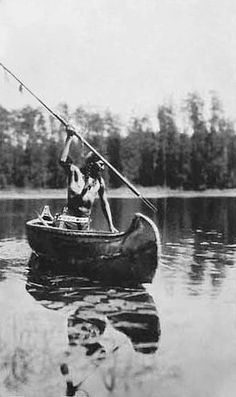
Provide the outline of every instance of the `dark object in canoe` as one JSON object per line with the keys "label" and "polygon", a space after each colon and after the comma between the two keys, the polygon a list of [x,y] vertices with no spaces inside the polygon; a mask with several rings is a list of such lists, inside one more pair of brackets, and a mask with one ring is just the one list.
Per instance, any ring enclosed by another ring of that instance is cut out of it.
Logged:
{"label": "dark object in canoe", "polygon": [[124,283],[151,283],[157,268],[160,251],[160,241],[158,229],[152,220],[140,213],[136,213],[127,231],[119,233],[114,233],[93,230],[84,232],[75,230],[62,229],[43,222],[42,218],[29,221],[26,224],[27,238],[32,249],[39,257],[41,266],[48,265],[57,270],[64,271],[74,271],[77,275],[87,277],[94,280],[102,280],[105,282]]}

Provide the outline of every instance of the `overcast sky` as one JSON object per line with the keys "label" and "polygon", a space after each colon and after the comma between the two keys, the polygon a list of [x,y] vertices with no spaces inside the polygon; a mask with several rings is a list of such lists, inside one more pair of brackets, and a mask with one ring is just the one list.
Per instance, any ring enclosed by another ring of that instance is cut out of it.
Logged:
{"label": "overcast sky", "polygon": [[[16,74],[39,96],[50,106],[55,107],[59,102],[66,101],[72,108],[82,105],[89,105],[100,110],[108,108],[115,112],[125,115],[135,112],[142,115],[155,112],[159,104],[166,100],[181,101],[189,91],[196,90],[206,97],[211,89],[217,91],[223,102],[226,111],[232,118],[236,112],[236,0],[230,0],[0,0],[0,60]],[[8,84],[1,71],[0,78],[0,104],[7,108],[19,107],[26,104],[39,105],[27,94],[21,95],[10,78]]]}

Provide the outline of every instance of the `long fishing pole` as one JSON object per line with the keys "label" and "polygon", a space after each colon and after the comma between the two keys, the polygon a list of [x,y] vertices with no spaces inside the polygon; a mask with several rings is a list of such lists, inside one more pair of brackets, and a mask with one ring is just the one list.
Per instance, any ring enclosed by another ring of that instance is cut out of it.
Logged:
{"label": "long fishing pole", "polygon": [[[74,135],[79,139],[97,156],[102,160],[104,164],[105,164],[121,179],[123,183],[129,187],[131,191],[147,205],[153,212],[157,212],[157,208],[147,199],[141,195],[141,194],[132,183],[131,183],[102,156],[85,138],[81,135],[79,131],[75,130]],[[22,89],[23,88],[31,94],[41,105],[68,129],[69,124],[61,117],[51,109],[37,96],[13,73],[4,65],[0,62],[0,66],[9,74],[20,84],[20,88]]]}

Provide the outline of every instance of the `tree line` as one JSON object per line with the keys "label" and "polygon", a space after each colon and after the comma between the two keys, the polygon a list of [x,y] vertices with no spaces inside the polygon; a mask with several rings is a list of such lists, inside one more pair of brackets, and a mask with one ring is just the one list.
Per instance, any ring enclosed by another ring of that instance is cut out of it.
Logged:
{"label": "tree line", "polygon": [[[189,93],[185,100],[182,111],[185,117],[185,127],[178,127],[177,119],[173,107],[169,104],[163,104],[158,107],[156,116],[158,128],[154,129],[149,117],[133,117],[125,127],[117,115],[113,115],[110,111],[103,114],[86,110],[80,106],[71,114],[66,104],[60,105],[60,115],[66,119],[73,117],[75,124],[86,126],[84,135],[87,140],[110,161],[113,166],[135,184],[143,186],[162,186],[174,188],[202,190],[209,188],[231,188],[236,187],[236,136],[233,122],[225,116],[220,100],[214,93],[211,98],[210,115],[206,118],[204,110],[205,104],[199,93]],[[66,186],[66,180],[65,175],[58,162],[65,138],[65,129],[53,117],[45,115],[42,109],[27,106],[19,110],[8,110],[0,105],[0,188],[17,187],[44,188],[61,188]],[[75,163],[81,164],[86,153],[86,148],[80,143],[74,141],[71,151]],[[121,181],[111,172],[106,169],[105,178],[110,187],[120,187]]]}

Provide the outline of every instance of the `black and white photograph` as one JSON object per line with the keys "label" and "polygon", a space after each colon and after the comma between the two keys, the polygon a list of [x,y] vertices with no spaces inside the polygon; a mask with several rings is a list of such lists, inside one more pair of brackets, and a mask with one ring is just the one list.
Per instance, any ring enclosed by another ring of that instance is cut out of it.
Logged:
{"label": "black and white photograph", "polygon": [[236,1],[231,0],[0,0],[0,389],[0,397],[235,397],[236,390]]}

